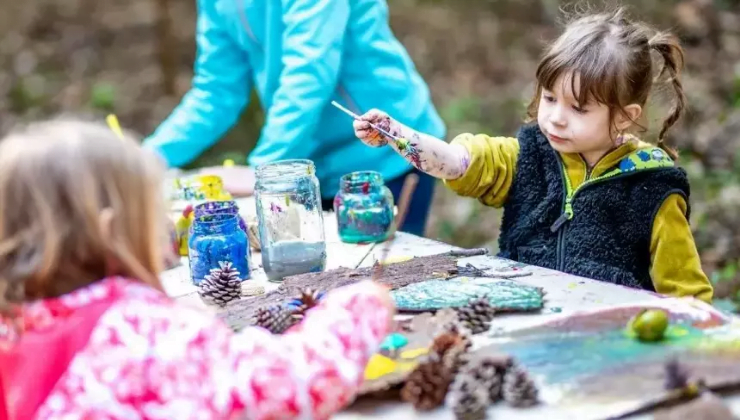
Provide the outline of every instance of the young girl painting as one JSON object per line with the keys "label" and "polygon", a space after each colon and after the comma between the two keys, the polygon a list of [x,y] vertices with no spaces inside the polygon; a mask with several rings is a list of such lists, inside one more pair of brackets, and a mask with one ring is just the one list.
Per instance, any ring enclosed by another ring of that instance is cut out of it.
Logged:
{"label": "young girl painting", "polygon": [[[676,153],[665,144],[665,133],[679,118],[686,105],[680,77],[683,61],[682,49],[669,34],[657,32],[627,18],[623,8],[613,12],[587,15],[571,21],[562,34],[546,51],[536,71],[536,92],[528,110],[529,124],[522,127],[516,138],[466,134],[459,135],[449,144],[404,126],[380,110],[371,110],[354,123],[356,135],[368,145],[379,147],[389,144],[419,169],[444,180],[445,184],[460,195],[474,197],[486,205],[504,208],[499,245],[501,257],[613,283],[675,296],[693,296],[710,302],[714,290],[703,272],[689,225],[689,185],[685,171],[675,165]],[[675,95],[674,103],[658,134],[657,147],[637,139],[633,133],[646,127],[640,121],[655,83],[666,81]],[[370,125],[379,126],[402,140],[387,139]]]}
{"label": "young girl painting", "polygon": [[277,337],[260,328],[247,328],[236,334],[211,315],[170,300],[163,292],[157,276],[163,265],[163,254],[170,246],[161,189],[163,182],[156,158],[140,148],[134,140],[115,137],[106,127],[71,121],[37,123],[0,141],[0,352],[0,419],[15,420],[50,419],[114,420],[119,419],[326,419],[351,401],[363,377],[364,366],[390,328],[393,308],[388,292],[375,284],[363,283],[332,291],[296,327]]}

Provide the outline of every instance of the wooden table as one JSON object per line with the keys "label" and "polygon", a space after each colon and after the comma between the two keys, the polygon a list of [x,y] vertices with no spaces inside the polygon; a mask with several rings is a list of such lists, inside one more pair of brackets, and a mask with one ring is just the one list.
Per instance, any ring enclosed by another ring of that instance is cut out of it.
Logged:
{"label": "wooden table", "polygon": [[[550,317],[591,308],[660,298],[656,295],[646,291],[637,290],[533,266],[523,266],[512,261],[489,256],[478,256],[461,259],[459,264],[471,263],[478,268],[506,275],[519,276],[514,280],[543,288],[545,292],[545,305],[541,312],[536,314],[515,314],[498,316],[493,319],[490,334],[539,322]],[[365,245],[344,244],[338,238],[334,213],[324,213],[327,245],[327,270],[342,267],[352,268],[370,266],[380,258],[385,244]],[[425,413],[417,413],[410,404],[395,403],[361,402],[332,418],[339,420],[379,419],[390,420],[400,419],[454,420],[452,412],[445,408]],[[207,306],[202,302],[190,280],[187,258],[182,258],[182,265],[163,273],[162,282],[168,294],[184,303],[198,306],[216,313],[223,310]],[[388,258],[416,257],[439,254],[456,249],[454,246],[400,232],[389,244]],[[526,410],[512,409],[503,404],[496,404],[491,409],[490,418],[519,420],[542,419],[554,420],[560,417],[545,405]],[[261,266],[261,255],[254,252],[252,259],[252,282],[263,285],[267,291],[274,290],[279,285],[267,281]],[[241,212],[246,218],[253,218],[255,214],[253,199],[239,200]],[[740,414],[740,398],[734,397],[727,400],[736,414]],[[485,345],[488,341],[485,334],[474,336],[474,347]],[[653,416],[640,416],[633,419],[648,419]]]}

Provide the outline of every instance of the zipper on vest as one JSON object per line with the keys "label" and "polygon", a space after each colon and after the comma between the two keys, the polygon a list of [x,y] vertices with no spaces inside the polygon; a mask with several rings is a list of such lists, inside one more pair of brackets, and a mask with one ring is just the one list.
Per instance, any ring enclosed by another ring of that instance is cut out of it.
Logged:
{"label": "zipper on vest", "polygon": [[564,250],[565,234],[567,230],[567,222],[571,220],[574,216],[574,212],[572,204],[578,193],[589,187],[606,181],[618,179],[638,173],[653,172],[665,169],[665,167],[661,167],[645,168],[633,171],[619,171],[605,174],[591,179],[592,168],[587,167],[586,174],[584,181],[579,187],[574,190],[566,173],[562,159],[558,153],[553,151],[555,153],[563,183],[564,192],[564,196],[561,214],[551,226],[551,232],[558,233],[556,254],[557,270],[563,271],[565,262],[565,254]]}
{"label": "zipper on vest", "polygon": [[561,229],[566,222],[572,218],[572,208],[570,204],[573,201],[570,193],[570,185],[571,185],[566,173],[561,159],[557,152],[554,152],[557,160],[563,183],[564,193],[564,197],[562,211],[561,215],[551,227],[552,233],[557,232],[558,235],[556,249],[556,269],[563,272],[564,266],[564,250],[565,228]]}
{"label": "zipper on vest", "polygon": [[656,168],[648,168],[633,172],[624,172],[613,175],[602,176],[595,178],[586,180],[582,185],[577,188],[569,195],[570,188],[570,182],[566,175],[561,167],[561,173],[562,173],[566,190],[562,213],[550,228],[553,233],[558,231],[565,223],[573,218],[574,214],[572,206],[574,199],[580,192],[589,187],[607,181],[629,176],[636,173],[641,173],[657,171],[665,169],[661,167]]}
{"label": "zipper on vest", "polygon": [[565,200],[562,213],[550,228],[553,233],[558,231],[565,223],[573,218],[573,213],[572,202],[576,192],[587,183],[591,181],[592,168],[588,166],[584,161],[586,168],[585,178],[583,184],[573,192],[572,187],[566,172],[562,167],[563,166],[562,162],[559,162],[561,167],[561,174],[564,180],[565,196]]}

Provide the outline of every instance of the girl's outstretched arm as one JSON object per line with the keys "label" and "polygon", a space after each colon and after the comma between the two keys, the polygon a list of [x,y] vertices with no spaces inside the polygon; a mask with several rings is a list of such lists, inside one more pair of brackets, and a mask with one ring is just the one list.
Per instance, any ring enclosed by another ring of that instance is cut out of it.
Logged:
{"label": "girl's outstretched arm", "polygon": [[350,403],[354,398],[364,376],[365,365],[388,333],[392,324],[393,308],[389,294],[381,286],[368,282],[334,290],[316,307],[308,312],[303,322],[282,335],[273,335],[261,328],[247,328],[223,343],[228,347],[222,368],[222,380],[228,379],[231,385],[229,394],[235,414],[243,409],[243,418],[257,420],[302,418],[327,419]]}
{"label": "girl's outstretched arm", "polygon": [[85,347],[76,354],[35,418],[136,418],[147,419],[216,420],[327,419],[350,403],[354,398],[364,377],[365,366],[391,328],[394,307],[389,292],[382,286],[369,281],[333,290],[315,307],[307,312],[304,321],[281,335],[273,335],[263,328],[248,327],[235,334],[220,320],[198,307],[180,303],[137,281],[113,279],[100,282],[97,287],[66,296],[48,305],[36,305],[28,312],[40,322],[51,322],[53,310],[60,317],[74,316],[76,307],[87,305],[114,292],[122,295],[119,302],[107,310],[99,320]]}
{"label": "girl's outstretched arm", "polygon": [[[377,110],[371,110],[354,122],[355,135],[365,143],[374,147],[384,146],[388,144],[392,147],[416,168],[434,177],[449,180],[457,179],[464,175],[470,163],[470,155],[466,148],[457,144],[449,144],[442,140],[412,129],[391,118],[384,112]],[[399,141],[389,138],[373,128],[371,124],[377,126],[391,134],[402,139]]]}

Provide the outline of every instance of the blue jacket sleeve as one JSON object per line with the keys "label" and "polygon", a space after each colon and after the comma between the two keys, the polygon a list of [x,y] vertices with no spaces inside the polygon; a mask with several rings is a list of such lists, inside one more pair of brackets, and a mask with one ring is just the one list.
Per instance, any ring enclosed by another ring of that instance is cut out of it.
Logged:
{"label": "blue jacket sleeve", "polygon": [[321,114],[334,93],[339,75],[343,46],[344,33],[349,19],[349,0],[282,0],[284,26],[282,60],[283,67],[276,92],[267,112],[261,138],[249,159],[249,165],[255,165],[284,158],[307,158],[317,146],[313,137]]}
{"label": "blue jacket sleeve", "polygon": [[250,67],[245,53],[234,41],[223,26],[223,19],[213,7],[218,2],[211,0],[198,0],[198,15],[196,27],[196,39],[197,53],[191,90],[185,94],[181,102],[151,136],[144,141],[144,146],[153,148],[159,153],[169,166],[179,167],[192,161],[220,139],[235,123],[248,102],[252,84]]}

